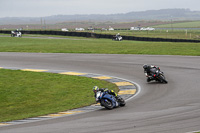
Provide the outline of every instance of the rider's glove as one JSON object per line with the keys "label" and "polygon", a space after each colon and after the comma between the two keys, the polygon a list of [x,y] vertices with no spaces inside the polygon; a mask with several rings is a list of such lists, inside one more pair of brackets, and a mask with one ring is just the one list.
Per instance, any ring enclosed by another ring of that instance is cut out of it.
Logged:
{"label": "rider's glove", "polygon": [[100,99],[96,98],[96,102],[99,102],[99,100]]}
{"label": "rider's glove", "polygon": [[145,73],[146,77],[148,77],[148,75],[149,74]]}

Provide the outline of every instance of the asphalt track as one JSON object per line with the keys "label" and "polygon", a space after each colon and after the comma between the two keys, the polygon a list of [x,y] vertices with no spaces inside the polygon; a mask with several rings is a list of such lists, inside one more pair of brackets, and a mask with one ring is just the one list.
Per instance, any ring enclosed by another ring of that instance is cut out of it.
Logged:
{"label": "asphalt track", "polygon": [[[81,72],[92,73],[114,76],[115,77],[119,77],[133,81],[140,85],[141,89],[140,93],[135,97],[128,101],[125,107],[112,110],[105,110],[103,109],[86,113],[47,120],[15,125],[1,126],[0,129],[0,133],[96,133],[100,132],[113,133],[182,133],[196,131],[200,130],[200,75],[200,57],[194,56],[168,56],[146,55],[124,55],[88,54],[53,54],[31,53],[0,53],[0,66],[5,67],[38,69],[59,70],[68,70]],[[152,83],[147,83],[144,75],[142,65],[144,64],[154,64],[160,66],[161,70],[165,73],[166,77],[169,82],[168,84]]]}

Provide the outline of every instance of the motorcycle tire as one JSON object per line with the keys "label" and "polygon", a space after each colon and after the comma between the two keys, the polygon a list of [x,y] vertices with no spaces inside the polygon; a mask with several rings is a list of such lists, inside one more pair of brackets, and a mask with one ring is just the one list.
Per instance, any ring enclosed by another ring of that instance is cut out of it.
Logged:
{"label": "motorcycle tire", "polygon": [[164,83],[168,83],[168,81],[164,79],[163,81]]}
{"label": "motorcycle tire", "polygon": [[101,101],[101,103],[105,108],[110,110],[114,108],[113,107],[112,101],[111,101],[107,99],[107,103],[106,100],[105,102],[103,98]]}
{"label": "motorcycle tire", "polygon": [[120,106],[122,107],[126,105],[125,101],[122,99],[121,103],[120,101]]}
{"label": "motorcycle tire", "polygon": [[164,76],[165,75],[160,75],[159,78],[162,83],[168,83]]}
{"label": "motorcycle tire", "polygon": [[123,98],[122,98],[118,96],[119,97],[118,101],[120,106],[122,107],[126,105],[126,104]]}

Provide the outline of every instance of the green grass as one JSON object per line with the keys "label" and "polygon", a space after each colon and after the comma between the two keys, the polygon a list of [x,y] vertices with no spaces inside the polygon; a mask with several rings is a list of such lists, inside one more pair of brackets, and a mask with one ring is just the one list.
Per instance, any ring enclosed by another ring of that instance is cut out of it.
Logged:
{"label": "green grass", "polygon": [[[39,38],[43,39],[41,38],[46,39],[51,39],[48,37],[54,37],[60,39],[76,39],[74,40],[79,39],[79,40],[83,39],[84,40],[88,38],[83,37],[69,36],[55,35],[49,35],[35,34],[22,34],[22,37],[27,37],[27,38],[31,37],[29,38],[34,37],[39,39]],[[10,34],[8,34],[0,33],[0,36],[3,37],[8,37],[9,36],[10,38]]]}
{"label": "green grass", "polygon": [[189,22],[176,22],[178,23],[173,22],[172,24],[167,24],[154,26],[154,27],[165,28],[172,28],[170,27],[178,28],[200,28],[200,21],[193,21]]}
{"label": "green grass", "polygon": [[102,80],[98,80],[90,78],[74,76],[55,74],[51,73],[31,72],[27,72],[18,70],[14,70],[0,69],[0,122],[2,122],[20,119],[37,116],[68,110],[81,107],[95,103],[94,95],[92,89],[96,85],[100,87],[112,89],[118,91],[115,85]]}
{"label": "green grass", "polygon": [[110,54],[143,54],[164,55],[188,55],[199,56],[200,54],[200,43],[186,43],[166,42],[155,42],[133,41],[120,41],[122,42],[113,41],[110,39],[94,39],[80,40],[58,39],[44,39],[22,38],[16,38],[4,37],[0,37],[0,52],[25,52],[46,53],[77,53]]}

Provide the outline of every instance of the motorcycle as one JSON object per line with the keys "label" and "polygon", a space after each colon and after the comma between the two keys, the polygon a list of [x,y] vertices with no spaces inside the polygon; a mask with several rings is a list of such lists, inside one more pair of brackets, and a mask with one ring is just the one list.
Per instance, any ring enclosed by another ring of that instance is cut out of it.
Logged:
{"label": "motorcycle", "polygon": [[112,109],[120,106],[122,106],[120,107],[125,106],[126,103],[125,103],[124,99],[119,96],[118,95],[118,99],[117,99],[112,95],[108,94],[108,92],[104,92],[98,91],[96,94],[96,101],[101,103],[99,104],[107,109],[111,110]]}
{"label": "motorcycle", "polygon": [[165,77],[163,72],[159,70],[154,70],[156,71],[152,70],[152,73],[150,77],[149,75],[147,82],[152,81],[150,80],[154,80],[162,83],[168,83],[168,82]]}
{"label": "motorcycle", "polygon": [[112,40],[118,41],[122,41],[122,37],[120,36],[113,36],[113,39]]}
{"label": "motorcycle", "polygon": [[13,31],[11,31],[11,37],[22,37],[22,36],[21,32]]}

